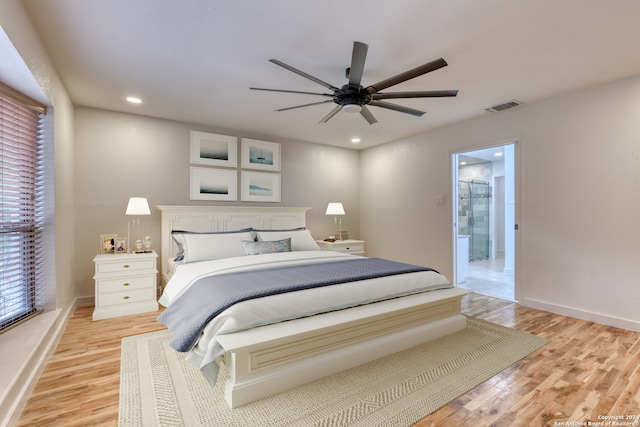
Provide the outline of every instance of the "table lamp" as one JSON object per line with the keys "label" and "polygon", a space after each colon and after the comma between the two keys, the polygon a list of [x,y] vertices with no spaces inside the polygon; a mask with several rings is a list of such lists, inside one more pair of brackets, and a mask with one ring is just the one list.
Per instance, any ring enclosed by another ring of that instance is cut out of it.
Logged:
{"label": "table lamp", "polygon": [[341,220],[337,217],[345,215],[345,211],[342,203],[337,203],[333,202],[328,204],[327,209],[325,215],[334,215],[334,223],[338,223],[338,230],[335,235],[336,240],[344,240],[348,239],[348,235],[347,231],[343,231],[341,225]]}
{"label": "table lamp", "polygon": [[131,197],[129,200],[125,215],[130,216],[135,215],[136,219],[128,222],[128,233],[127,237],[128,241],[127,253],[131,253],[130,249],[132,245],[130,238],[130,227],[134,225],[139,228],[139,215],[149,215],[151,214],[147,199],[142,197]]}

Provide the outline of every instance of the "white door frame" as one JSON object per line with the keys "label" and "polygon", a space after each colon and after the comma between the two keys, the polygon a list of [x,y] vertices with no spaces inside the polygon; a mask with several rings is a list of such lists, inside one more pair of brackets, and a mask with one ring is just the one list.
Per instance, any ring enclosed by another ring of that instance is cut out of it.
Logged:
{"label": "white door frame", "polygon": [[[522,225],[521,219],[522,207],[522,190],[521,167],[522,137],[514,137],[492,143],[470,146],[460,149],[450,151],[451,183],[451,211],[452,235],[453,283],[457,286],[458,280],[457,276],[458,264],[457,256],[458,248],[458,227],[457,220],[458,198],[458,169],[457,158],[459,154],[501,146],[513,144],[514,150],[513,157],[514,183],[514,187],[513,191],[515,200],[505,200],[505,203],[511,203],[514,205],[513,232],[514,297],[517,302],[521,299],[519,287],[521,280],[519,279],[520,273],[521,238],[522,234],[520,232]],[[507,228],[505,223],[505,233],[508,233]]]}

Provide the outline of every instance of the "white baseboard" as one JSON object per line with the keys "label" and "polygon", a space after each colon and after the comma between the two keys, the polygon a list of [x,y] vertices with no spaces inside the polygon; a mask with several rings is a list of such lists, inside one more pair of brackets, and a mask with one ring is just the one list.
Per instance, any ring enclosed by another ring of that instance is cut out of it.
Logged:
{"label": "white baseboard", "polygon": [[0,377],[1,381],[0,392],[0,427],[10,427],[16,424],[29,398],[57,345],[63,333],[67,323],[77,304],[76,299],[70,306],[63,309],[52,310],[41,314],[27,321],[0,335],[0,346],[4,350],[0,358]]}
{"label": "white baseboard", "polygon": [[520,303],[525,306],[580,319],[586,321],[590,321],[606,325],[638,332],[640,332],[640,322],[615,317],[598,313],[594,313],[586,311],[532,299],[524,299],[520,300]]}

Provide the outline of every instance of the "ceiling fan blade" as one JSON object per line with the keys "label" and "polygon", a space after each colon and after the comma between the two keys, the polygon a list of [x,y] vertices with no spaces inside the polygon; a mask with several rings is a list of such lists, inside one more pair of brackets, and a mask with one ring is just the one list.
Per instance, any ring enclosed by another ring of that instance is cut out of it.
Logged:
{"label": "ceiling fan blade", "polygon": [[327,122],[334,116],[343,109],[342,105],[338,105],[318,123],[325,123]]}
{"label": "ceiling fan blade", "polygon": [[290,107],[275,110],[273,110],[278,112],[290,110],[300,108],[306,107],[310,106],[323,104],[329,102],[333,102],[333,100],[331,99],[329,100],[328,100],[317,102],[306,104]]}
{"label": "ceiling fan blade", "polygon": [[318,93],[312,92],[299,91],[287,90],[275,89],[250,87],[249,89],[251,90],[268,91],[276,92],[293,93],[298,94],[317,95],[322,96],[333,97],[333,94]]}
{"label": "ceiling fan blade", "polygon": [[369,124],[374,124],[378,122],[368,108],[364,105],[363,104],[360,114],[367,120]]}
{"label": "ceiling fan blade", "polygon": [[286,69],[293,72],[314,82],[326,87],[331,90],[336,91],[340,89],[304,72],[275,59],[270,59],[269,61]]}
{"label": "ceiling fan blade", "polygon": [[407,107],[395,105],[387,102],[381,101],[372,100],[368,105],[370,105],[388,109],[420,117],[425,113],[425,112]]}
{"label": "ceiling fan blade", "polygon": [[351,65],[349,71],[349,85],[360,86],[363,74],[364,68],[368,47],[369,46],[365,44],[360,42],[355,41],[353,47]]}
{"label": "ceiling fan blade", "polygon": [[423,65],[397,75],[367,87],[366,89],[369,94],[373,94],[390,87],[419,76],[438,69],[448,65],[446,61],[442,57]]}
{"label": "ceiling fan blade", "polygon": [[441,97],[453,97],[457,96],[458,90],[440,90],[438,91],[422,91],[404,92],[382,93],[376,93],[372,95],[372,99],[377,100],[387,99],[410,98],[418,98]]}

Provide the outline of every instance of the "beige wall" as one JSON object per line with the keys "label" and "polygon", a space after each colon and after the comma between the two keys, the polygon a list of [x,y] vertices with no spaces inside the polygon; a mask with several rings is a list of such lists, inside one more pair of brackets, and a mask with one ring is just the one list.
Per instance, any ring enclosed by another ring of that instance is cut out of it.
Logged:
{"label": "beige wall", "polygon": [[[452,277],[451,153],[521,137],[521,214],[518,241],[521,250],[517,278],[520,301],[524,304],[601,322],[640,330],[640,288],[637,284],[640,275],[640,76],[554,98],[367,150],[361,155],[361,238],[366,239],[369,254],[429,265]],[[446,195],[447,206],[436,206],[435,197],[440,194]]]}
{"label": "beige wall", "polygon": [[[193,201],[189,200],[189,130],[195,130],[281,142],[282,199],[279,204],[265,203],[253,205],[268,206],[272,205],[311,207],[307,217],[307,224],[318,239],[334,233],[333,219],[324,215],[328,202],[343,201],[347,214],[342,224],[355,238],[359,235],[359,152],[352,150],[291,141],[276,140],[258,135],[242,135],[227,130],[88,108],[76,108],[75,123],[75,244],[77,253],[75,276],[76,296],[81,297],[94,295],[92,259],[100,249],[99,238],[100,234],[115,233],[121,236],[127,236],[127,218],[124,214],[129,197],[134,196],[147,197],[152,210],[151,218],[140,217],[141,235],[152,235],[156,251],[160,249],[160,214],[155,205],[195,205],[216,204],[215,202]],[[234,202],[239,205],[249,205],[243,202]]]}

